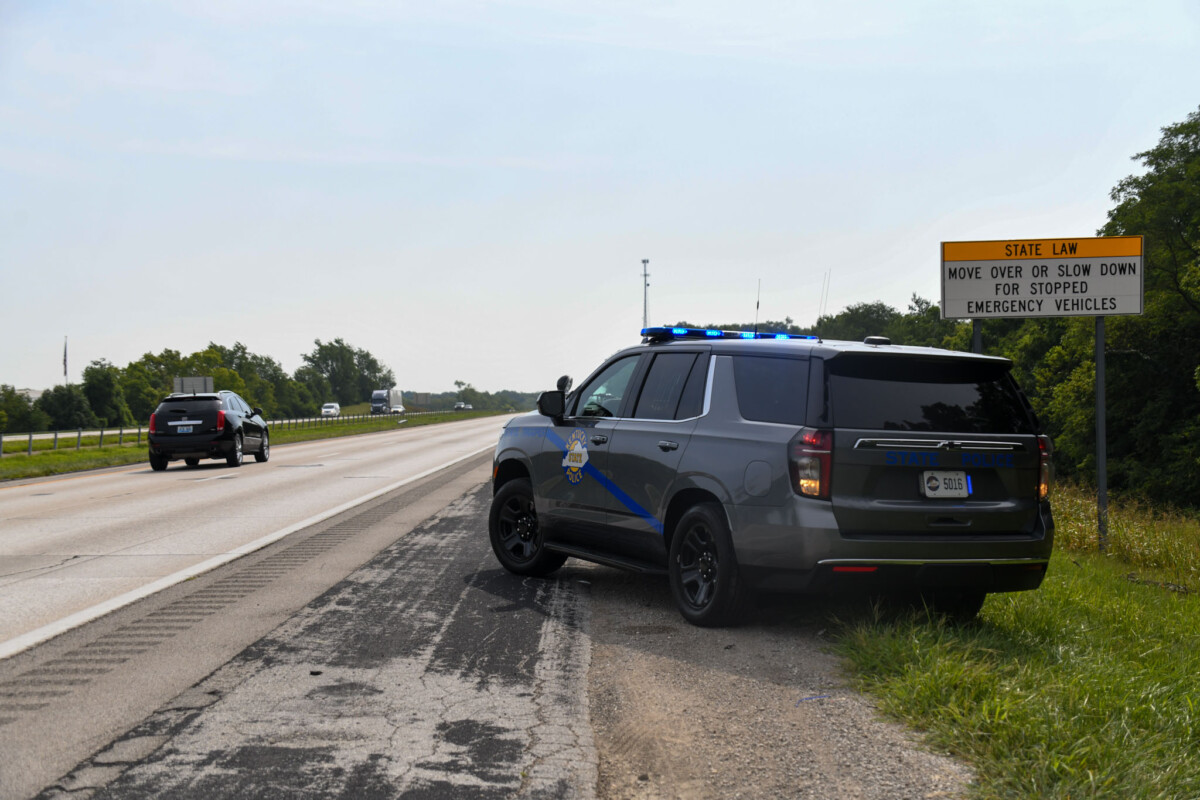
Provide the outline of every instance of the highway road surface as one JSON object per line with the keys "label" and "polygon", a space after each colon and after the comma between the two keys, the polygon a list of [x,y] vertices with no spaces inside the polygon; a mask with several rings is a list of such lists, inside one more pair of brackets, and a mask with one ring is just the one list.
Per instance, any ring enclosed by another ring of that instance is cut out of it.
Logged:
{"label": "highway road surface", "polygon": [[250,458],[238,469],[217,461],[204,461],[193,469],[174,461],[165,473],[155,473],[145,464],[93,474],[25,481],[0,487],[0,609],[0,659],[122,605],[230,560],[372,496],[380,495],[471,455],[492,450],[506,416],[486,418],[272,448],[270,461],[261,464]]}

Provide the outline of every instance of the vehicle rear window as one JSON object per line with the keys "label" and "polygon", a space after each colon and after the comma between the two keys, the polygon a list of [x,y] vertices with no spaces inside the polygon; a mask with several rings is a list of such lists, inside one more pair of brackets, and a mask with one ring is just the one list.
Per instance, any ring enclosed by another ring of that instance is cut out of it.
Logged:
{"label": "vehicle rear window", "polygon": [[827,361],[835,426],[844,428],[955,433],[1035,433],[1033,421],[1005,363],[968,360],[846,355]]}
{"label": "vehicle rear window", "polygon": [[192,398],[170,399],[163,401],[156,410],[161,413],[172,412],[180,413],[214,411],[219,407],[219,401],[215,398]]}
{"label": "vehicle rear window", "polygon": [[741,416],[748,420],[803,425],[805,414],[808,380],[808,360],[754,356],[733,356],[736,392]]}

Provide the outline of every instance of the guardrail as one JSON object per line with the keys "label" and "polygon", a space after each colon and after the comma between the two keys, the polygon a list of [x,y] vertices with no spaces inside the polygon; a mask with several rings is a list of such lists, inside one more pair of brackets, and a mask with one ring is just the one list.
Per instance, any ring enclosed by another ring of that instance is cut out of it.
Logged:
{"label": "guardrail", "polygon": [[[135,427],[117,427],[88,430],[83,429],[20,433],[0,433],[0,457],[16,455],[32,455],[36,452],[57,451],[61,448],[79,450],[85,447],[125,446],[127,440],[141,446],[146,425],[139,425]],[[407,418],[435,414],[453,413],[448,409],[439,411],[407,412],[403,414],[368,414],[340,415],[336,417],[309,417],[266,421],[270,430],[294,430],[335,425],[374,419],[382,420],[393,418],[400,422]],[[11,445],[14,441],[26,443],[24,448],[4,452],[5,443]]]}

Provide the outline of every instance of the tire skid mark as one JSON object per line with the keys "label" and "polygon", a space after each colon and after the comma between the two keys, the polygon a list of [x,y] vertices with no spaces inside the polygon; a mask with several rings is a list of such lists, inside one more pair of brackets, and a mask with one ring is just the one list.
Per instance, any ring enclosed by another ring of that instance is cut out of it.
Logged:
{"label": "tire skid mark", "polygon": [[[132,746],[133,740],[157,742],[153,752],[95,791],[93,798],[252,796],[342,797],[466,797],[593,798],[597,763],[587,712],[587,612],[574,580],[526,581],[498,572],[486,538],[486,512],[490,497],[486,484],[418,527],[226,665],[110,747]],[[103,752],[76,770],[94,767]]]}

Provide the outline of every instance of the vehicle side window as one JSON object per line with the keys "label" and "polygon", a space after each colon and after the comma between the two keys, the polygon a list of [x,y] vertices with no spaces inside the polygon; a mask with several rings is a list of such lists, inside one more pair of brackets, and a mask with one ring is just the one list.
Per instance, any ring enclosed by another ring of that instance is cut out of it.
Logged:
{"label": "vehicle side window", "polygon": [[654,358],[638,399],[636,409],[633,416],[637,418],[668,420],[674,418],[687,377],[696,359],[697,353],[659,353]]}
{"label": "vehicle side window", "polygon": [[747,420],[803,425],[807,400],[808,378],[808,361],[802,359],[753,356],[735,356],[733,360],[736,391],[740,413]]}
{"label": "vehicle side window", "polygon": [[631,379],[636,369],[640,356],[635,355],[621,359],[611,364],[585,386],[580,392],[576,415],[584,417],[613,417],[619,413]]}
{"label": "vehicle side window", "polygon": [[700,416],[703,412],[703,407],[707,383],[709,359],[707,355],[701,355],[694,364],[688,377],[675,415],[675,419],[688,419]]}

